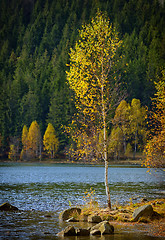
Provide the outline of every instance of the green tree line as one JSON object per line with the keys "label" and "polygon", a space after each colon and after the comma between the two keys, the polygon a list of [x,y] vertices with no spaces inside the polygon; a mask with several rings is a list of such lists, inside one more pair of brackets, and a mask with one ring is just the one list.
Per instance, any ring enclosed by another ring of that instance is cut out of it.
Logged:
{"label": "green tree line", "polygon": [[[119,38],[123,40],[123,46],[120,50],[124,57],[121,63],[121,79],[127,92],[127,104],[131,104],[132,99],[139,99],[141,105],[150,107],[151,103],[151,99],[156,91],[154,81],[157,81],[156,75],[160,75],[162,67],[165,67],[165,7],[159,1],[153,0],[140,0],[136,1],[130,0],[126,1],[122,0],[109,1],[105,0],[90,0],[86,1],[76,0],[34,0],[30,1],[20,0],[1,0],[0,5],[0,151],[1,157],[7,156],[13,146],[18,146],[21,142],[22,130],[25,124],[30,129],[31,123],[36,120],[39,126],[41,136],[44,136],[48,123],[51,123],[55,130],[57,138],[59,142],[58,152],[63,154],[67,146],[71,144],[70,140],[65,133],[64,128],[70,124],[72,117],[77,111],[73,100],[74,96],[72,91],[69,87],[66,80],[66,65],[69,61],[69,54],[70,48],[74,46],[78,36],[78,29],[80,29],[83,23],[88,23],[96,13],[98,8],[102,11],[106,11],[110,21],[119,33]],[[138,138],[141,131],[134,126],[130,131],[132,131],[132,140],[126,138],[123,144],[124,152],[130,148],[128,142],[135,151],[138,145]],[[113,124],[110,125],[109,136],[116,131],[124,139],[124,130],[120,127],[120,131],[117,125],[117,117]],[[117,150],[113,150],[115,155]]]}

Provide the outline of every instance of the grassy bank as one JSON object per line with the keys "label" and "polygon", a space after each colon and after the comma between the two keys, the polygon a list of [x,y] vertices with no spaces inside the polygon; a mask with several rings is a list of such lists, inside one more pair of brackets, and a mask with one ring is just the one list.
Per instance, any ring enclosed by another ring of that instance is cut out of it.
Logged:
{"label": "grassy bank", "polygon": [[[161,237],[165,237],[165,199],[157,199],[155,200],[136,203],[131,202],[126,205],[122,206],[123,205],[114,205],[112,209],[113,210],[99,208],[99,207],[96,203],[92,204],[91,202],[82,207],[82,211],[80,216],[77,217],[81,221],[90,215],[95,215],[100,216],[102,220],[106,220],[110,222],[112,225],[117,226],[121,226],[121,225],[129,227],[134,227],[139,229],[139,231],[143,231],[147,234],[153,236]],[[133,221],[132,215],[136,208],[138,208],[145,205],[151,205],[153,209],[154,214],[152,216],[148,217],[141,217],[137,222]],[[76,215],[73,216],[76,217]]]}

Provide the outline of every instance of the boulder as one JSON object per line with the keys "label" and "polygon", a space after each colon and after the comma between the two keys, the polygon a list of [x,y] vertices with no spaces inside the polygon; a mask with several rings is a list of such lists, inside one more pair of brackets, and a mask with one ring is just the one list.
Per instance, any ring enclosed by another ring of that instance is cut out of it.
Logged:
{"label": "boulder", "polygon": [[62,231],[57,234],[58,237],[74,236],[89,236],[90,234],[90,230],[88,229],[80,229],[82,228],[75,229],[74,226],[70,226],[72,225],[68,226]]}
{"label": "boulder", "polygon": [[154,213],[153,209],[151,205],[145,205],[143,206],[142,206],[136,209],[135,210],[132,216],[133,220],[134,221],[138,221],[139,218],[144,217],[152,217],[153,213]]}
{"label": "boulder", "polygon": [[76,207],[72,207],[72,208],[67,209],[62,212],[59,216],[60,220],[66,221],[67,220],[72,217],[76,218],[77,217],[81,214],[81,208]]}
{"label": "boulder", "polygon": [[114,233],[114,227],[113,226],[108,223],[110,222],[108,222],[101,224],[101,226],[99,228],[100,231],[102,235],[106,234],[110,234]]}
{"label": "boulder", "polygon": [[101,222],[97,224],[91,228],[91,234],[93,230],[99,230],[103,236],[105,234],[110,234],[114,233],[114,227],[111,225],[110,225],[108,221],[105,221]]}
{"label": "boulder", "polygon": [[74,227],[72,226],[67,226],[65,229],[57,234],[58,237],[72,236],[76,236],[76,231]]}
{"label": "boulder", "polygon": [[90,234],[90,230],[86,229],[78,228],[80,229],[76,229],[76,235],[79,236],[89,236]]}
{"label": "boulder", "polygon": [[0,206],[0,210],[3,211],[18,211],[19,209],[17,207],[13,206],[7,202],[6,202],[1,205]]}
{"label": "boulder", "polygon": [[100,216],[96,215],[89,215],[88,218],[88,222],[93,223],[98,223],[102,222],[102,220]]}

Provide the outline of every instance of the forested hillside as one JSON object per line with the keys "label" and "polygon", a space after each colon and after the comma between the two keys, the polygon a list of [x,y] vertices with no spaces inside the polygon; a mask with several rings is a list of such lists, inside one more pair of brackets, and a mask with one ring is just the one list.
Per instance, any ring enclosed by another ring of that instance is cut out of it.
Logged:
{"label": "forested hillside", "polygon": [[124,55],[124,61],[128,68],[122,68],[121,79],[125,86],[127,93],[127,102],[131,103],[133,98],[139,99],[142,105],[150,108],[151,100],[155,92],[154,82],[161,71],[165,66],[165,12],[164,1],[149,0],[56,0],[1,0],[0,3],[0,154],[2,158],[8,153],[11,142],[16,142],[21,151],[21,139],[23,126],[25,125],[29,128],[31,123],[36,120],[39,125],[42,138],[49,122],[53,125],[56,134],[59,141],[59,152],[63,152],[68,143],[68,139],[64,132],[64,127],[69,124],[74,113],[76,111],[72,99],[72,93],[66,81],[66,65],[69,60],[69,54],[70,47],[73,47],[78,36],[78,29],[80,29],[83,23],[88,23],[95,15],[98,8],[102,11],[106,11],[110,20],[119,33],[119,37],[123,40],[122,55]]}

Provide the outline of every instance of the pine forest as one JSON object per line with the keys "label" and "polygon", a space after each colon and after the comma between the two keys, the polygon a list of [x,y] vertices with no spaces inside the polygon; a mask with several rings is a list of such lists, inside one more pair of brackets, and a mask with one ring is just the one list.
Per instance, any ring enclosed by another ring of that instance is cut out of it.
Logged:
{"label": "pine forest", "polygon": [[165,7],[164,0],[30,0],[0,0],[0,159],[8,159],[12,161],[41,161],[45,159],[66,159],[70,161],[80,160],[84,162],[111,159],[115,160],[142,157],[145,166],[150,167],[164,166],[165,154]]}

